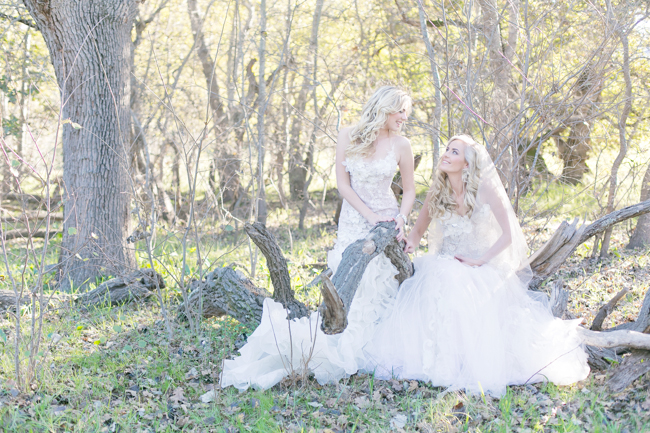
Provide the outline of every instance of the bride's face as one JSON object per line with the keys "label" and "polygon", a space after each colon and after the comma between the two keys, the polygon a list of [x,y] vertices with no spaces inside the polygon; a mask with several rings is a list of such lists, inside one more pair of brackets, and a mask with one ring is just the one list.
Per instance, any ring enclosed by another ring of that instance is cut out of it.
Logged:
{"label": "bride's face", "polygon": [[448,144],[445,152],[441,157],[440,165],[439,166],[440,170],[448,174],[461,172],[468,164],[465,160],[465,149],[466,145],[463,141],[455,140]]}
{"label": "bride's face", "polygon": [[405,109],[392,114],[388,115],[385,128],[392,132],[398,132],[401,128],[404,122],[408,119],[408,116]]}

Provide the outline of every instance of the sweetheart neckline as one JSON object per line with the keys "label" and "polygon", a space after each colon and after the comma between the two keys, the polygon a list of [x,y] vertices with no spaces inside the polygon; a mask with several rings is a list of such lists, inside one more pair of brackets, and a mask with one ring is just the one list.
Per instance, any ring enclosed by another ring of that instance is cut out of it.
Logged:
{"label": "sweetheart neckline", "polygon": [[351,161],[346,158],[344,162],[360,162],[367,165],[374,163],[385,161],[388,157],[392,155],[396,163],[397,161],[395,154],[394,148],[391,148],[384,157],[379,159],[375,159],[368,161],[360,158],[358,159],[354,159]]}

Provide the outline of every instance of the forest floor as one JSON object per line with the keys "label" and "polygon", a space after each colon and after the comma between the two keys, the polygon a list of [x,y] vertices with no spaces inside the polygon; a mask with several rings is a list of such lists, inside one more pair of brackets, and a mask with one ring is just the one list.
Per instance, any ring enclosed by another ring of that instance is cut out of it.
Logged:
{"label": "forest floor", "polygon": [[[335,385],[320,386],[311,378],[293,377],[266,391],[226,389],[218,388],[221,360],[237,355],[236,348],[251,330],[228,318],[206,320],[195,333],[184,323],[173,322],[173,336],[168,335],[158,302],[152,299],[144,303],[85,311],[63,306],[46,314],[44,334],[46,338],[37,380],[30,392],[21,391],[13,379],[14,368],[12,337],[15,330],[12,315],[0,316],[0,430],[8,432],[269,432],[494,431],[513,432],[552,431],[627,432],[650,431],[650,377],[642,377],[621,393],[613,394],[606,385],[615,364],[607,371],[593,371],[586,380],[570,386],[543,384],[510,387],[503,398],[452,392],[417,381],[380,381],[367,374],[357,374]],[[607,320],[604,327],[634,319],[650,283],[648,251],[627,251],[623,248],[629,235],[620,227],[614,233],[611,256],[603,261],[589,259],[590,247],[583,244],[555,277],[564,279],[571,296],[569,310],[590,325],[597,310],[625,285],[632,289]],[[275,211],[268,224],[288,257],[292,283],[299,298],[314,308],[318,302],[318,290],[303,288],[324,267],[327,249],[333,245],[336,228],[324,211],[308,222],[309,230],[288,229],[286,221],[296,221],[296,211]],[[210,256],[214,266],[233,264],[250,276],[250,253],[243,232],[221,230],[211,242]],[[164,295],[172,314],[179,303],[179,292],[165,273],[171,266],[159,268],[169,285]],[[270,288],[268,273],[262,258],[255,269],[254,283]],[[160,250],[170,265],[178,263],[180,251],[170,248]],[[530,226],[527,235],[538,234],[537,245],[551,234],[551,230]],[[27,246],[16,241],[11,245],[18,258]],[[29,323],[29,311],[25,310],[23,330]],[[231,251],[236,243],[243,246]]]}

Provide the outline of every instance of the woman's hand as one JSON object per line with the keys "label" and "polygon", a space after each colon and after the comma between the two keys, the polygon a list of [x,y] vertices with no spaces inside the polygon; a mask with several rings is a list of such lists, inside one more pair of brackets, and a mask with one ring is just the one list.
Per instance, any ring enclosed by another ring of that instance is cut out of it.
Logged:
{"label": "woman's hand", "polygon": [[384,217],[380,216],[375,213],[373,213],[366,217],[367,221],[373,226],[381,222],[392,221],[396,220],[395,219],[391,217]]}
{"label": "woman's hand", "polygon": [[459,255],[454,257],[454,258],[462,263],[471,267],[479,267],[485,264],[486,262],[482,260],[478,259],[473,259]]}
{"label": "woman's hand", "polygon": [[402,219],[403,218],[399,216],[393,219],[396,223],[396,230],[398,230],[398,233],[396,237],[397,241],[401,241],[406,239],[406,236],[404,232],[405,221]]}
{"label": "woman's hand", "polygon": [[417,236],[416,232],[413,229],[409,234],[405,241],[406,241],[406,244],[404,248],[404,252],[407,253],[414,253],[417,248],[418,248],[420,241],[421,238]]}
{"label": "woman's hand", "polygon": [[410,238],[406,238],[406,244],[405,242],[404,252],[409,254],[414,253],[418,245],[417,243],[413,242]]}

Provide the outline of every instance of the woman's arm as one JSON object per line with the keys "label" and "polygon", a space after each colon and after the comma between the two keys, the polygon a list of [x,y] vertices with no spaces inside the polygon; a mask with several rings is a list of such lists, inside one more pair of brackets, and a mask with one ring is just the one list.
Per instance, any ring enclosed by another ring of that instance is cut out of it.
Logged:
{"label": "woman's arm", "polygon": [[361,199],[351,186],[349,173],[347,172],[343,163],[345,159],[345,152],[350,142],[349,134],[352,129],[348,127],[340,130],[338,137],[336,153],[336,169],[337,187],[340,194],[343,198],[367,220],[370,224],[374,225],[382,221],[389,221],[393,218],[381,217],[372,211]]}
{"label": "woman's arm", "polygon": [[431,199],[431,193],[429,193],[426,198],[423,204],[415,224],[413,228],[406,239],[406,244],[404,250],[407,253],[413,253],[418,246],[422,237],[430,224],[432,219],[429,212],[429,203]]}
{"label": "woman's arm", "polygon": [[[402,181],[402,199],[399,213],[406,218],[410,213],[416,198],[414,178],[414,162],[412,149],[409,140],[403,137],[399,137],[397,154],[400,173]],[[405,239],[403,228],[407,221],[400,218],[396,218],[396,228],[400,231],[396,239],[401,240]]]}

